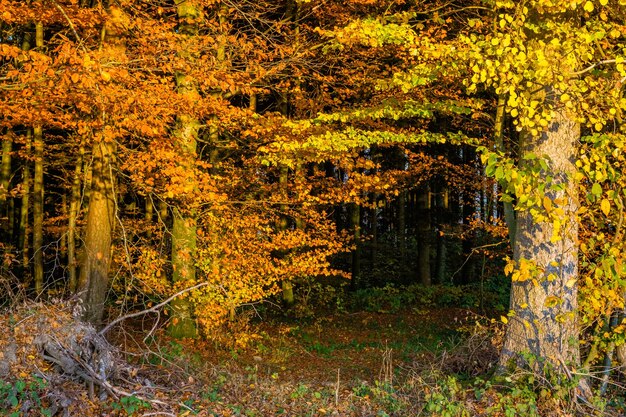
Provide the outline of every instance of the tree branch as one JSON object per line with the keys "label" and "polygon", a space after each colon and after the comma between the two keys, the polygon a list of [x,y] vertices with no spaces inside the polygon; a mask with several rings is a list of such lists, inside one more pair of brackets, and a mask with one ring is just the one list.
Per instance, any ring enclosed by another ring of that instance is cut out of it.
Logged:
{"label": "tree branch", "polygon": [[156,312],[163,307],[181,295],[193,290],[206,286],[211,285],[207,282],[203,282],[194,286],[186,288],[174,294],[165,300],[160,303],[155,305],[148,309],[133,313],[121,316],[111,322],[101,330],[98,334],[102,336],[108,332],[113,326],[127,319],[147,314]]}

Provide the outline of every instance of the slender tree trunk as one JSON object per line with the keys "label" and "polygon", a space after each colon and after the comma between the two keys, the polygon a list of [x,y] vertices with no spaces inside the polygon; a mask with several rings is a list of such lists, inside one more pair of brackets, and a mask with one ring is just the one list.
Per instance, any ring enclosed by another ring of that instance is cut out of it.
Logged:
{"label": "slender tree trunk", "polygon": [[[41,126],[34,126],[33,131],[34,158],[33,209],[33,251],[34,255],[33,260],[34,264],[33,268],[34,274],[35,294],[40,297],[43,293],[44,278],[43,255],[43,241],[44,189],[44,149],[43,132]],[[36,32],[35,43],[37,48],[43,48],[43,25],[39,21],[36,25]]]}
{"label": "slender tree trunk", "polygon": [[84,308],[83,319],[88,322],[99,325],[103,319],[105,302],[108,289],[112,236],[115,221],[114,178],[112,174],[112,166],[114,162],[114,144],[96,140],[92,146],[92,156],[93,160],[90,199],[84,238],[84,251],[78,286]]}
{"label": "slender tree trunk", "polygon": [[543,178],[550,176],[563,187],[563,191],[548,191],[547,196],[565,212],[558,220],[562,226],[558,233],[560,240],[553,239],[554,227],[552,222],[537,222],[528,211],[518,211],[514,245],[514,259],[518,264],[527,260],[533,262],[542,272],[538,276],[513,281],[510,304],[510,308],[514,315],[510,318],[499,363],[504,366],[512,359],[519,362],[522,353],[528,352],[564,373],[564,366],[571,367],[579,364],[579,331],[577,322],[578,262],[578,224],[576,215],[578,207],[577,188],[572,178],[575,171],[574,162],[577,156],[576,144],[580,136],[580,126],[566,117],[563,110],[555,110],[556,114],[547,130],[539,139],[523,138],[523,154],[533,153],[548,158],[549,169],[540,173]]}
{"label": "slender tree trunk", "polygon": [[[286,307],[294,306],[295,300],[292,281],[286,279],[281,282],[282,300]],[[287,205],[281,203],[280,209],[281,211],[279,219],[277,220],[276,229],[279,233],[287,230],[288,224],[288,219],[286,215]],[[284,199],[287,199],[288,167],[284,166],[280,168],[279,177],[279,183]],[[281,257],[285,255],[281,253]]]}
{"label": "slender tree trunk", "polygon": [[436,238],[437,245],[436,266],[435,276],[437,284],[443,284],[446,280],[447,266],[447,241],[442,225],[446,224],[449,207],[449,190],[447,186],[444,186],[439,188],[436,201],[437,201],[437,225],[438,223]]}
{"label": "slender tree trunk", "polygon": [[[29,275],[27,272],[30,261],[29,257],[28,230],[29,217],[30,191],[31,174],[30,167],[30,161],[27,159],[23,161],[23,180],[22,191],[23,189],[20,213],[20,217],[18,239],[18,247],[22,252],[22,266],[25,274]],[[32,130],[28,129],[26,134],[25,143],[26,156],[30,154],[32,145]]]}
{"label": "slender tree trunk", "polygon": [[396,201],[397,211],[397,231],[396,235],[398,240],[398,245],[401,264],[403,271],[406,265],[406,253],[407,249],[406,236],[406,200],[407,191],[401,191]]}
{"label": "slender tree trunk", "polygon": [[[12,227],[10,220],[10,216],[7,203],[9,192],[11,173],[12,147],[13,143],[11,135],[6,135],[6,136],[2,143],[2,158],[0,172],[0,214],[3,218],[2,223],[2,230],[5,240],[6,241],[10,241],[10,231]],[[6,221],[3,219],[6,212]]]}
{"label": "slender tree trunk", "polygon": [[43,295],[44,276],[43,259],[43,221],[44,209],[43,205],[44,201],[44,181],[43,177],[44,173],[43,165],[44,155],[44,146],[42,129],[39,125],[33,128],[34,149],[35,161],[33,192],[33,259],[34,265],[33,265],[35,292],[37,296]]}
{"label": "slender tree trunk", "polygon": [[352,230],[355,248],[352,252],[352,274],[351,287],[353,290],[359,288],[361,275],[361,247],[362,249],[361,240],[361,220],[360,209],[359,204],[353,203],[349,205],[350,222],[350,226]]}
{"label": "slender tree trunk", "polygon": [[432,232],[431,228],[430,209],[430,186],[425,186],[419,193],[417,197],[417,206],[418,250],[418,278],[420,283],[427,286],[432,284],[430,259],[431,245],[432,238],[431,237]]}
{"label": "slender tree trunk", "polygon": [[[626,375],[626,344],[621,344],[615,348],[615,352],[617,361],[620,366],[620,369],[623,374]],[[626,319],[626,308],[621,311],[620,317],[622,320]],[[624,294],[625,302],[626,300],[626,294]]]}
{"label": "slender tree trunk", "polygon": [[68,233],[68,261],[69,289],[71,293],[76,292],[78,280],[77,275],[76,238],[76,227],[78,216],[80,211],[81,195],[81,179],[84,154],[84,146],[81,144],[74,170],[74,175],[71,190],[71,196],[69,206]]}
{"label": "slender tree trunk", "polygon": [[[376,207],[370,208],[369,218],[370,216],[370,232],[371,236],[370,243],[370,252],[369,254],[371,267],[372,271],[375,268],[378,248],[378,208]],[[377,204],[377,195],[373,193],[372,200],[374,204]]]}

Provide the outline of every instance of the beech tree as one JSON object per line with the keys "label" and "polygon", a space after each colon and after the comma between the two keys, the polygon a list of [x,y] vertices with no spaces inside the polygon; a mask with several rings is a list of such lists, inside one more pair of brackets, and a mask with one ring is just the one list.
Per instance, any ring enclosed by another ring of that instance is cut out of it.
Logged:
{"label": "beech tree", "polygon": [[[576,170],[576,161],[579,156],[578,144],[591,133],[608,131],[608,121],[613,123],[613,138],[620,140],[622,101],[620,92],[623,69],[621,6],[610,6],[607,1],[539,1],[527,4],[510,1],[478,2],[468,7],[444,6],[435,13],[415,10],[354,20],[349,24],[328,34],[341,49],[363,44],[375,48],[404,45],[406,67],[396,70],[391,78],[380,79],[380,88],[407,94],[438,83],[461,86],[471,103],[468,112],[480,119],[479,107],[487,108],[489,102],[472,95],[477,92],[491,94],[496,124],[493,130],[494,144],[478,137],[458,136],[462,143],[477,146],[487,173],[502,184],[504,204],[514,203],[515,215],[505,207],[514,255],[506,270],[513,280],[510,313],[502,319],[509,324],[500,364],[505,365],[511,359],[520,364],[527,353],[537,358],[536,367],[547,365],[563,375],[570,375],[570,369],[580,366],[579,342],[582,324],[605,320],[594,314],[583,313],[578,309],[579,267],[579,214],[591,207],[579,208],[580,192],[590,204],[599,202],[601,211],[608,216],[613,206],[623,207],[614,189],[606,195],[597,178],[589,179],[591,168],[584,173]],[[352,131],[348,143],[340,134],[333,135],[335,149],[352,145],[368,146],[373,141],[382,143],[389,138],[389,132],[368,133]],[[422,140],[434,143],[440,138],[426,131],[423,137],[403,133],[394,140],[406,143]],[[399,108],[386,107],[389,117],[408,118],[403,108],[409,102],[400,100]],[[503,140],[501,126],[504,111],[516,130]],[[615,311],[623,308],[623,300],[610,296],[603,304]],[[364,106],[357,114],[380,118],[370,107]],[[576,184],[582,179],[593,185],[590,192]],[[334,115],[323,120],[350,121],[350,117]],[[624,272],[613,270],[608,275],[613,281]],[[581,282],[588,287],[592,281],[587,277]],[[317,142],[314,146],[322,147],[328,144]],[[611,255],[611,265],[619,261]]]}

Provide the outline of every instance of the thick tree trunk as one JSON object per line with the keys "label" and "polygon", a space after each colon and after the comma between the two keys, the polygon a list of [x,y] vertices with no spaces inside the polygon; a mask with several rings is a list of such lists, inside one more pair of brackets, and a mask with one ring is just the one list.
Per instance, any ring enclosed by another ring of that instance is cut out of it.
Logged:
{"label": "thick tree trunk", "polygon": [[[174,208],[173,213],[172,240],[172,265],[173,269],[172,278],[173,283],[184,281],[193,282],[196,275],[195,258],[197,226],[196,215],[193,209]],[[178,117],[176,136],[182,163],[187,165],[191,169],[196,157],[197,138],[200,124],[197,120],[188,116],[182,115]],[[178,298],[171,303],[172,311],[172,318],[168,330],[171,335],[176,338],[197,337],[196,325],[192,313],[192,307],[188,299]],[[191,94],[195,92],[194,81],[184,76],[178,76],[178,83],[181,94]]]}
{"label": "thick tree trunk", "polygon": [[[174,283],[182,281],[194,282],[196,275],[196,269],[194,259],[196,247],[196,237],[197,229],[195,216],[187,214],[182,214],[178,209],[174,209],[173,215],[172,238],[172,263],[173,271],[172,280]],[[171,302],[172,314],[172,319],[168,328],[169,334],[175,338],[197,337],[197,332],[196,325],[192,313],[192,307],[187,299],[178,298]]]}
{"label": "thick tree trunk", "polygon": [[93,160],[90,199],[84,238],[84,258],[82,264],[78,285],[78,291],[82,299],[84,308],[83,319],[98,326],[102,321],[109,280],[109,270],[111,254],[111,245],[115,219],[114,180],[111,167],[113,163],[114,148],[113,144],[98,141],[93,144],[92,153]]}
{"label": "thick tree trunk", "polygon": [[514,259],[516,263],[531,261],[540,269],[539,275],[513,281],[510,304],[513,315],[510,319],[499,364],[504,366],[512,359],[520,363],[521,354],[527,352],[540,359],[539,364],[545,362],[563,372],[565,367],[576,366],[579,362],[579,330],[577,322],[578,258],[577,188],[572,178],[575,170],[576,144],[580,134],[579,125],[567,119],[564,113],[558,110],[548,129],[539,139],[525,138],[522,151],[525,155],[531,153],[548,158],[548,170],[541,172],[543,178],[550,176],[563,187],[563,191],[548,191],[547,195],[554,206],[560,207],[565,213],[558,219],[562,227],[558,233],[560,240],[553,239],[554,227],[552,222],[537,222],[527,210],[518,212],[514,244]]}

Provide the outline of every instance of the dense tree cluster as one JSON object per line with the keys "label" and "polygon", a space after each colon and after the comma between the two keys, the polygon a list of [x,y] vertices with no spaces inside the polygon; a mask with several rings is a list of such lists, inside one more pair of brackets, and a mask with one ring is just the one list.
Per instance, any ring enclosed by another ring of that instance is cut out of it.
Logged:
{"label": "dense tree cluster", "polygon": [[[486,258],[506,255],[509,244],[514,250],[506,269],[514,283],[502,364],[528,351],[565,372],[580,364],[581,325],[591,329],[581,337],[591,345],[588,365],[623,343],[624,268],[622,244],[624,137],[622,131],[625,26],[622,0],[424,2],[359,0],[344,1],[150,0],[1,0],[0,5],[0,103],[2,143],[0,198],[3,269],[7,289],[36,297],[77,293],[82,300],[85,320],[102,325],[108,303],[130,309],[180,293],[171,305],[170,332],[179,337],[211,334],[220,323],[234,319],[240,307],[280,294],[287,307],[298,302],[293,290],[324,277],[350,278],[351,288],[390,283],[465,284],[484,279]],[[611,331],[602,331],[613,316]]]}

